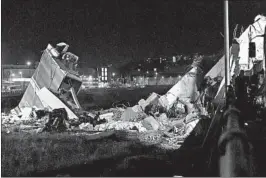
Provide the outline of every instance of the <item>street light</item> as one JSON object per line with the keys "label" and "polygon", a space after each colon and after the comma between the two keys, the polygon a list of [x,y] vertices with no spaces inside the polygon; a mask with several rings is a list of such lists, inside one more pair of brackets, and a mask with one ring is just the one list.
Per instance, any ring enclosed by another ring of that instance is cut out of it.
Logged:
{"label": "street light", "polygon": [[113,78],[115,75],[115,73],[112,73]]}
{"label": "street light", "polygon": [[26,66],[28,66],[32,65],[31,64],[30,60],[29,62],[28,60],[26,64],[28,65]]}
{"label": "street light", "polygon": [[21,71],[19,72],[21,79],[22,77],[22,72]]}

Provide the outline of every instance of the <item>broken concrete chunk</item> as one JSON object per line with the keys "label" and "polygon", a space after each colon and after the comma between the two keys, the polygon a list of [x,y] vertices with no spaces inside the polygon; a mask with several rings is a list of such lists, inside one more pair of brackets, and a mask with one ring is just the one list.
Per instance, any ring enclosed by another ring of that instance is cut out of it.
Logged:
{"label": "broken concrete chunk", "polygon": [[153,102],[158,99],[159,99],[159,95],[153,92],[146,100],[146,103],[149,104]]}
{"label": "broken concrete chunk", "polygon": [[121,118],[122,121],[139,121],[145,118],[146,116],[146,114],[142,111],[135,112],[135,111],[133,111],[136,110],[137,110],[136,108],[132,109],[133,108],[127,108],[122,115]]}
{"label": "broken concrete chunk", "polygon": [[142,106],[136,105],[132,107],[132,110],[135,112],[143,112],[142,108],[140,107]]}
{"label": "broken concrete chunk", "polygon": [[146,106],[146,101],[144,99],[140,99],[142,100],[139,100],[138,104],[144,111]]}
{"label": "broken concrete chunk", "polygon": [[143,110],[146,112],[148,112],[147,110],[147,106],[149,106],[148,110],[149,110],[151,109],[153,105],[157,105],[159,97],[159,95],[155,93],[153,93],[145,100],[143,100],[143,99],[138,102],[140,103],[138,103],[142,109]]}
{"label": "broken concrete chunk", "polygon": [[139,115],[137,113],[132,110],[132,108],[127,108],[122,115],[121,118],[122,121],[130,121],[137,117]]}
{"label": "broken concrete chunk", "polygon": [[170,122],[166,114],[165,113],[161,113],[163,114],[159,115],[159,117],[156,117],[156,118],[160,125],[160,130],[167,130],[171,127]]}
{"label": "broken concrete chunk", "polygon": [[112,112],[108,113],[102,114],[98,117],[101,119],[105,119],[109,122],[112,118],[114,115],[114,113]]}
{"label": "broken concrete chunk", "polygon": [[166,96],[161,96],[159,99],[159,105],[164,108],[167,108],[168,106],[168,102]]}
{"label": "broken concrete chunk", "polygon": [[142,121],[142,125],[148,130],[158,130],[160,126],[160,124],[153,118],[155,117],[150,116],[146,118]]}
{"label": "broken concrete chunk", "polygon": [[79,129],[83,130],[92,131],[94,130],[93,125],[89,123],[83,123],[79,125]]}
{"label": "broken concrete chunk", "polygon": [[164,113],[162,113],[157,119],[158,121],[164,123],[168,123],[169,121],[169,120],[166,114]]}

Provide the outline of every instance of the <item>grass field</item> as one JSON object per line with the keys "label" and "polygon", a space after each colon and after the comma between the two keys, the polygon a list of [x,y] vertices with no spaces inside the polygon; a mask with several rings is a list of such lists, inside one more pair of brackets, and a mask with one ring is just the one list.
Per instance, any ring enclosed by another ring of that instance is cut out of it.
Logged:
{"label": "grass field", "polygon": [[47,176],[68,175],[78,177],[103,176],[165,176],[181,175],[190,176],[202,176],[206,175],[204,168],[204,162],[208,157],[204,152],[209,150],[201,150],[197,145],[201,144],[201,140],[192,135],[187,138],[180,149],[176,150],[167,150],[157,147],[157,145],[144,145],[136,139],[132,138],[122,137],[116,132],[106,132],[99,135],[76,135],[72,133],[44,133],[38,134],[16,133],[8,134],[2,133],[2,163],[1,167],[2,172],[2,176]]}
{"label": "grass field", "polygon": [[[133,157],[132,159],[151,156],[154,160],[157,156],[157,160],[162,155],[161,161],[167,158],[167,151],[151,146],[147,146],[141,145],[138,141],[130,140],[119,140],[111,133],[106,133],[97,139],[92,136],[79,135],[79,136],[67,133],[55,133],[51,134],[47,133],[38,134],[30,134],[22,133],[6,134],[2,133],[2,176],[55,176],[61,173],[74,174],[74,176],[99,176],[113,167],[115,162],[118,162],[126,158]],[[81,171],[77,171],[77,169],[82,169]],[[162,164],[166,164],[164,160]]]}

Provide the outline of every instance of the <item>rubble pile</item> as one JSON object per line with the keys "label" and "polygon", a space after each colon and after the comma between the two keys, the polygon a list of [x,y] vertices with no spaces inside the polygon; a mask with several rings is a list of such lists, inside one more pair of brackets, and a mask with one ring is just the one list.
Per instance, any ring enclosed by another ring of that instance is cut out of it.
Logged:
{"label": "rubble pile", "polygon": [[[22,109],[19,114],[13,111],[8,115],[2,114],[2,128],[8,133],[15,131],[33,132],[37,133],[44,132],[55,132],[74,131],[78,130],[83,131],[88,131],[99,132],[115,130],[121,130],[139,133],[138,139],[145,144],[158,144],[164,147],[171,148],[178,148],[184,139],[193,129],[200,118],[198,113],[191,113],[187,115],[181,114],[177,117],[168,118],[168,112],[162,112],[158,110],[152,110],[156,113],[152,113],[151,110],[144,110],[149,104],[145,108],[138,105],[124,109],[125,108],[113,108],[92,113],[85,111],[77,113],[78,119],[71,119],[69,118],[65,108],[60,108],[51,110],[47,109],[27,108]],[[11,129],[16,128],[18,129]]]}
{"label": "rubble pile", "polygon": [[[201,115],[207,115],[203,111],[200,101],[199,83],[203,80],[202,71],[200,66],[201,60],[194,62],[191,69],[184,75],[180,81],[169,90],[166,94],[161,96],[156,93],[151,93],[147,99],[140,99],[138,103],[132,107],[119,107],[98,111],[84,111],[77,100],[77,95],[82,83],[75,69],[77,63],[78,57],[71,53],[67,52],[69,45],[62,43],[58,43],[55,49],[49,44],[43,54],[39,65],[35,72],[27,89],[18,107],[14,108],[8,116],[2,114],[2,126],[9,131],[6,132],[11,132],[10,128],[15,127],[15,131],[42,132],[86,131],[99,132],[113,130],[120,130],[134,133],[138,133],[138,139],[147,144],[152,144],[171,145],[176,148],[191,132],[201,118]],[[43,77],[52,73],[52,77]],[[51,62],[56,65],[50,65]]]}

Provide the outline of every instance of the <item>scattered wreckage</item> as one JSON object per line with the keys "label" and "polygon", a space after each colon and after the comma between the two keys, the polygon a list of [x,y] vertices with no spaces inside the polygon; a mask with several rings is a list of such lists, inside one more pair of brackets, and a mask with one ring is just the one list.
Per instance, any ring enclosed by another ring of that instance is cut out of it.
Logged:
{"label": "scattered wreckage", "polygon": [[[134,133],[139,133],[139,140],[144,142],[161,143],[161,145],[175,145],[174,148],[178,148],[183,141],[192,131],[200,120],[204,118],[211,118],[214,111],[215,105],[223,104],[224,96],[224,57],[222,57],[206,75],[204,72],[203,58],[196,59],[191,66],[191,69],[165,94],[161,96],[153,92],[147,99],[140,99],[138,103],[133,107],[121,108],[111,108],[111,109],[94,113],[83,110],[77,99],[77,95],[80,89],[82,82],[78,74],[75,70],[78,60],[77,56],[67,51],[69,46],[64,43],[58,43],[55,48],[49,44],[43,53],[39,65],[31,79],[30,83],[19,104],[8,116],[2,115],[2,126],[10,133],[12,126],[18,126],[15,128],[24,131],[48,132],[55,131],[57,132],[78,130],[98,132],[113,130],[124,130]],[[230,70],[233,76],[238,76],[240,67],[244,68],[246,59],[243,48],[247,47],[244,38],[249,36],[244,32],[239,38],[235,38],[238,44],[234,44],[231,48]],[[264,64],[261,59],[257,59],[256,69]],[[264,100],[263,96],[256,100]],[[261,17],[262,22],[266,17]],[[245,63],[240,66],[239,62]],[[259,23],[258,19],[255,23]]]}
{"label": "scattered wreckage", "polygon": [[[2,128],[8,132],[14,131],[43,132],[59,132],[75,130],[93,131],[99,132],[111,130],[124,130],[141,133],[145,133],[146,137],[140,137],[140,140],[153,140],[157,134],[158,138],[165,136],[169,138],[179,135],[188,135],[193,129],[200,118],[198,115],[200,111],[196,109],[195,104],[191,104],[197,94],[198,97],[196,80],[199,78],[194,76],[201,69],[196,65],[171,89],[165,95],[161,96],[153,92],[146,100],[141,99],[136,106],[125,108],[114,108],[96,113],[84,111],[77,100],[77,95],[80,89],[82,82],[75,68],[77,64],[78,57],[72,53],[68,52],[69,45],[62,43],[58,43],[55,48],[49,44],[43,52],[40,62],[18,106],[12,110],[9,115],[2,114]],[[175,111],[171,113],[178,113],[178,115],[168,114],[174,109]],[[199,79],[202,80],[202,74]]]}

